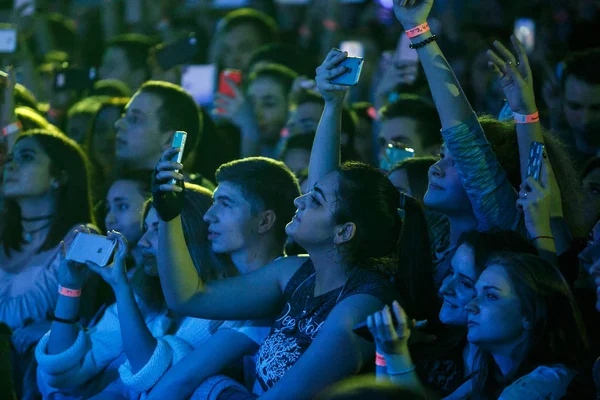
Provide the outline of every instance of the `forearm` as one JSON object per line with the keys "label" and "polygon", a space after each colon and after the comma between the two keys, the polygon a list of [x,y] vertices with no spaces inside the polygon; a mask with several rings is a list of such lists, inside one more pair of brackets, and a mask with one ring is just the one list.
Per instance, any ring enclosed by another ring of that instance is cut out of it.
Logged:
{"label": "forearm", "polygon": [[137,372],[146,365],[152,356],[156,348],[157,342],[148,328],[137,304],[130,285],[123,285],[115,290],[120,325],[123,345],[125,352],[130,364],[133,373]]}
{"label": "forearm", "polygon": [[343,104],[326,104],[320,121],[317,130],[310,157],[309,172],[309,187],[312,188],[312,186],[326,175],[338,169],[340,165],[341,155],[341,144],[340,140],[341,130],[341,119]]}
{"label": "forearm", "polygon": [[[47,350],[49,355],[59,354],[70,348],[76,341],[80,329],[79,324],[75,324],[53,321],[51,327]],[[80,297],[70,297],[59,295],[56,307],[54,313],[56,317],[67,320],[71,320],[79,317]]]}
{"label": "forearm", "polygon": [[180,217],[178,217],[168,222],[161,222],[159,228],[159,244],[161,251],[159,251],[157,256],[159,273],[161,285],[166,301],[169,307],[177,311],[204,286],[196,270],[186,245]]}
{"label": "forearm", "polygon": [[[527,170],[529,159],[529,154],[531,143],[535,141],[543,143],[543,137],[541,124],[537,121],[536,123],[516,124],[516,128],[518,140],[518,145],[520,160],[521,177],[524,181],[527,177]],[[537,110],[533,110],[527,114],[532,114]]]}
{"label": "forearm", "polygon": [[[473,110],[449,64],[438,45],[435,41],[417,49],[419,59],[422,65],[438,112],[441,122],[442,128],[447,129],[460,124],[472,116]],[[431,32],[427,32],[412,39],[413,43],[421,42],[432,36]]]}

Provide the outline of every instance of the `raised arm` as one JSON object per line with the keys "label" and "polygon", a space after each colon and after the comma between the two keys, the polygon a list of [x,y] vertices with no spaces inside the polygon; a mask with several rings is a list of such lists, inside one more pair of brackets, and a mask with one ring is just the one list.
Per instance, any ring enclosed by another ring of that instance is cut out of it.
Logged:
{"label": "raised arm", "polygon": [[321,66],[317,68],[316,80],[318,90],[325,101],[324,111],[318,126],[312,149],[310,158],[308,183],[310,188],[323,177],[339,168],[340,162],[341,144],[340,140],[341,130],[341,118],[344,100],[348,87],[330,83],[330,81],[346,72],[346,68],[338,66],[340,62],[347,58],[347,54],[336,49],[332,49]]}
{"label": "raised arm", "polygon": [[[220,280],[206,284],[198,275],[187,249],[179,215],[183,204],[183,176],[177,172],[183,165],[168,161],[179,149],[169,149],[164,154],[156,169],[152,186],[154,206],[160,218],[159,233],[158,271],[167,303],[170,308],[182,314],[206,319],[227,320],[261,319],[275,315],[281,310],[283,299],[283,289],[295,271],[303,262],[303,258],[289,257],[278,260],[254,272],[234,278]],[[177,183],[171,184],[170,179],[175,179]]]}

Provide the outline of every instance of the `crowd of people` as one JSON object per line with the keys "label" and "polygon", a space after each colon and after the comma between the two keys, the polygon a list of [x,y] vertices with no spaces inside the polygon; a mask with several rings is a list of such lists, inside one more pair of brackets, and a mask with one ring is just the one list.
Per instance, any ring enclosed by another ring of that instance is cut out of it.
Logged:
{"label": "crowd of people", "polygon": [[[594,0],[533,1],[510,5],[497,0],[288,1],[147,1],[143,0],[61,1],[2,3],[0,35],[16,33],[15,48],[0,50],[0,169],[2,173],[0,200],[0,399],[205,399],[215,400],[280,399],[600,399],[600,95],[600,40],[592,33],[600,16],[600,5]],[[103,235],[116,246],[107,266],[66,256],[77,235]],[[344,84],[352,57],[364,59],[357,84]],[[180,131],[186,132],[185,146],[173,145]]]}

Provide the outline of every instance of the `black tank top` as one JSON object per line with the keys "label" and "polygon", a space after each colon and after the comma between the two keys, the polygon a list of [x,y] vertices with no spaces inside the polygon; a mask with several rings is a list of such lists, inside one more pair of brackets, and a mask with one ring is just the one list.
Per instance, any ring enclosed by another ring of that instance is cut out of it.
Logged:
{"label": "black tank top", "polygon": [[295,363],[302,355],[310,345],[319,332],[327,317],[336,304],[350,296],[358,294],[368,294],[377,298],[385,304],[389,304],[398,297],[390,282],[380,274],[368,271],[356,271],[352,273],[344,286],[315,297],[314,293],[315,283],[315,271],[310,258],[300,267],[287,284],[284,293],[286,302],[283,309],[275,321],[269,334],[259,347],[256,363],[256,375],[264,391],[270,389]]}

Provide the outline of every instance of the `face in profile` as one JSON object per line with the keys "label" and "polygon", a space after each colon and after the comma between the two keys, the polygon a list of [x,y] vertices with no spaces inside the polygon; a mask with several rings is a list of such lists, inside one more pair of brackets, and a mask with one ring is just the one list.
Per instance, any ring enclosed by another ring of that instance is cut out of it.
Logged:
{"label": "face in profile", "polygon": [[439,291],[443,298],[442,307],[439,314],[440,321],[444,324],[466,326],[468,318],[468,313],[466,308],[467,304],[475,298],[476,294],[475,286],[477,279],[476,275],[475,256],[473,249],[468,244],[462,244],[456,251],[454,256],[451,261],[451,268],[448,275],[444,280]]}
{"label": "face in profile", "polygon": [[113,183],[108,192],[106,200],[106,211],[105,224],[107,231],[113,230],[119,232],[124,235],[130,245],[135,245],[142,235],[143,219],[143,209],[146,199],[142,194],[138,182],[127,180],[120,180]]}
{"label": "face in profile", "polygon": [[157,96],[153,94],[144,92],[138,92],[127,105],[125,113],[115,124],[116,134],[116,157],[120,160],[139,168],[154,168],[165,148],[164,138],[160,129],[160,120],[158,115],[163,101]]}
{"label": "face in profile", "polygon": [[57,184],[57,179],[51,176],[51,159],[39,142],[30,136],[17,141],[7,159],[4,170],[3,183],[3,192],[5,197],[16,200],[43,196],[49,194]]}
{"label": "face in profile", "polygon": [[266,77],[255,79],[249,86],[247,95],[249,100],[252,105],[257,121],[259,129],[264,139],[271,141],[275,141],[279,139],[282,130],[285,126],[288,117],[287,94],[282,86],[276,80]]}
{"label": "face in profile", "polygon": [[335,218],[336,203],[339,199],[337,194],[339,185],[339,173],[333,172],[323,178],[307,193],[297,198],[294,203],[298,209],[292,220],[286,227],[286,234],[290,236],[293,240],[307,250],[317,247],[324,247],[333,246],[336,225]]}
{"label": "face in profile", "polygon": [[429,170],[429,185],[424,197],[424,204],[429,208],[447,215],[462,215],[473,212],[470,201],[460,179],[452,157],[443,145],[440,151],[440,158]]}
{"label": "face in profile", "polygon": [[251,205],[246,199],[242,191],[238,185],[228,182],[220,182],[213,195],[214,200],[213,204],[204,216],[204,221],[209,224],[208,231],[208,238],[211,242],[212,249],[215,253],[228,254],[232,255],[246,250],[251,242],[258,234],[259,217],[253,213]]}
{"label": "face in profile", "polygon": [[138,242],[138,248],[141,249],[141,255],[142,265],[146,274],[150,276],[158,276],[157,262],[158,240],[159,219],[155,209],[151,207],[144,221],[144,233]]}
{"label": "face in profile", "polygon": [[527,338],[528,330],[528,319],[522,312],[521,301],[504,267],[497,265],[490,265],[483,271],[476,284],[477,297],[467,305],[468,315],[468,339],[470,343],[475,344],[488,351],[506,356],[510,356],[513,349]]}

